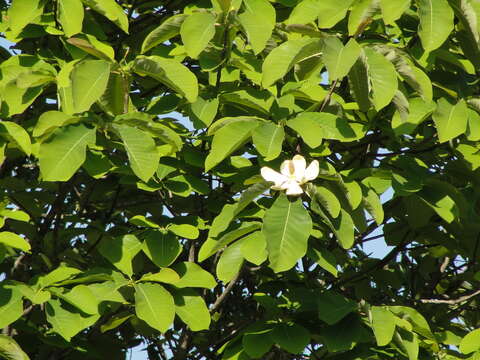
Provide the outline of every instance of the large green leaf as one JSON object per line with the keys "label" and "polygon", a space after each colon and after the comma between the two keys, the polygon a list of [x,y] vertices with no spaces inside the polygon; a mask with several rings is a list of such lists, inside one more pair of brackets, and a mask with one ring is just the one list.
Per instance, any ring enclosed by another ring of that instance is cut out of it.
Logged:
{"label": "large green leaf", "polygon": [[215,34],[215,16],[209,13],[193,13],[182,22],[180,30],[180,34],[187,53],[191,58],[197,58],[198,56],[206,47]]}
{"label": "large green leaf", "polygon": [[175,310],[176,314],[180,317],[183,322],[187,324],[192,331],[199,331],[208,329],[210,325],[211,319],[209,311],[203,298],[192,289],[179,289],[174,292]]}
{"label": "large green leaf", "polygon": [[341,208],[340,214],[337,218],[332,220],[332,224],[334,233],[337,239],[343,248],[347,249],[351,248],[354,242],[354,224],[352,219],[349,213],[342,209]]}
{"label": "large green leaf", "polygon": [[0,136],[4,136],[6,137],[18,145],[18,146],[25,154],[30,155],[32,146],[31,147],[31,142],[30,137],[23,127],[13,122],[9,121],[2,121],[0,124]]}
{"label": "large green leaf", "polygon": [[95,144],[95,129],[91,129],[82,124],[63,127],[55,131],[52,137],[46,142],[41,144],[39,152],[40,168],[43,181],[67,181],[80,167],[84,163],[86,155],[86,146]]}
{"label": "large green leaf", "polygon": [[365,26],[369,23],[375,14],[378,9],[378,0],[356,0],[353,4],[348,19],[348,29],[349,35],[353,36],[362,31]]}
{"label": "large green leaf", "polygon": [[265,161],[270,161],[278,157],[281,152],[282,148],[282,144],[284,140],[285,135],[283,126],[268,122],[257,127],[253,132],[252,139],[254,144],[259,152],[265,159]]}
{"label": "large green leaf", "polygon": [[299,2],[292,11],[289,17],[286,22],[289,24],[305,24],[313,22],[318,16],[319,12],[319,8],[323,2],[322,0],[304,0]]}
{"label": "large green leaf", "polygon": [[338,273],[335,256],[329,251],[325,248],[321,248],[318,250],[314,248],[308,249],[308,257],[315,261],[319,266],[333,275],[333,276],[338,277]]}
{"label": "large green leaf", "polygon": [[12,247],[26,252],[31,250],[31,245],[25,239],[18,235],[14,233],[6,231],[2,231],[4,232],[0,232],[0,243],[10,247]]}
{"label": "large green leaf", "polygon": [[367,211],[368,211],[378,225],[382,223],[384,219],[384,211],[379,197],[374,190],[370,189],[365,189],[363,196],[363,202]]}
{"label": "large green leaf", "polygon": [[380,6],[382,11],[384,23],[388,25],[393,24],[396,20],[400,18],[403,13],[410,7],[411,0],[380,0]]}
{"label": "large green leaf", "polygon": [[80,284],[71,289],[69,292],[62,294],[56,294],[56,295],[77,308],[86,314],[95,315],[93,314],[98,314],[99,299],[96,298],[93,291],[86,285]]}
{"label": "large green leaf", "polygon": [[122,7],[113,0],[82,0],[84,3],[95,11],[101,14],[110,20],[126,33],[128,33],[129,29],[129,24],[127,16]]}
{"label": "large green leaf", "polygon": [[316,300],[318,307],[318,315],[320,319],[330,325],[336,324],[346,316],[357,308],[357,304],[350,300],[335,292],[328,291],[323,293],[316,296]]}
{"label": "large green leaf", "polygon": [[142,247],[142,243],[133,234],[130,234],[119,237],[113,238],[103,240],[98,247],[99,252],[118,269],[130,277],[133,275],[132,260]]}
{"label": "large green leaf", "polygon": [[360,55],[361,49],[357,42],[352,37],[345,46],[342,43],[336,36],[329,36],[323,40],[323,60],[327,68],[330,81],[342,78],[348,74],[351,68],[355,63]]}
{"label": "large green leaf", "polygon": [[466,132],[467,128],[468,116],[467,107],[465,101],[461,100],[455,105],[450,104],[446,99],[442,98],[438,100],[436,109],[432,116],[438,133],[438,138],[441,143],[448,141]]}
{"label": "large green leaf", "polygon": [[303,112],[296,117],[287,121],[286,125],[294,130],[300,135],[305,143],[311,148],[315,148],[321,145],[323,138],[323,129],[317,118],[323,116],[332,116],[334,115],[323,113],[309,113]]}
{"label": "large green leaf", "polygon": [[275,272],[279,272],[288,270],[294,266],[301,257],[305,255],[307,248],[307,244],[312,228],[312,221],[307,211],[304,207],[300,199],[290,200],[286,195],[281,194],[274,203],[271,208],[267,210],[264,217],[262,231],[266,239],[269,256],[270,266]]}
{"label": "large green leaf", "polygon": [[40,288],[44,288],[60,282],[68,279],[75,275],[81,273],[81,271],[75,268],[62,265],[47,274],[39,277],[36,284]]}
{"label": "large green leaf", "polygon": [[13,287],[6,288],[5,286],[0,286],[0,328],[4,328],[15,321],[22,316],[23,312],[23,307],[22,294],[17,288]]}
{"label": "large green leaf", "polygon": [[459,348],[461,352],[461,353],[466,354],[476,351],[480,349],[480,329],[477,329],[470,332],[466,335],[463,338],[460,343]]}
{"label": "large green leaf", "polygon": [[42,14],[45,1],[41,0],[13,0],[11,5],[8,11],[8,22],[10,30],[7,34],[7,38],[12,41],[16,40],[16,39],[21,32],[28,24],[32,22]]}
{"label": "large green leaf", "polygon": [[153,263],[159,267],[166,267],[172,264],[182,251],[182,247],[177,238],[170,232],[165,233],[160,231],[149,231],[145,238],[142,249],[144,253],[148,256]]}
{"label": "large green leaf", "polygon": [[173,297],[164,287],[158,284],[146,283],[135,284],[135,310],[138,317],[143,320],[152,327],[162,332],[166,332],[173,322],[175,314],[175,305]]}
{"label": "large green leaf", "polygon": [[175,60],[167,59],[157,56],[138,56],[133,64],[133,70],[140,75],[145,76],[149,76],[163,83],[186,98],[190,102],[195,102],[198,94],[198,84],[196,76],[185,66]]}
{"label": "large green leaf", "polygon": [[321,41],[314,39],[302,38],[300,39],[290,40],[283,43],[271,51],[265,59],[262,66],[262,85],[266,88],[274,84],[278,80],[285,76],[290,69],[298,62],[310,57],[317,56],[321,53]]}
{"label": "large green leaf", "polygon": [[163,22],[146,36],[142,44],[141,53],[144,53],[158,45],[163,43],[168,40],[180,33],[180,28],[183,22],[188,16],[184,14],[179,14],[171,17],[167,19]]}
{"label": "large green leaf", "polygon": [[305,348],[310,341],[311,336],[308,330],[302,326],[297,324],[279,324],[271,331],[270,335],[275,343],[279,345],[282,349],[286,350],[291,353],[295,354],[299,354],[303,352]]}
{"label": "large green leaf", "polygon": [[222,282],[226,283],[233,279],[237,274],[240,270],[243,264],[244,260],[242,252],[242,241],[237,241],[231,245],[226,248],[221,255],[217,263],[216,270],[217,278]]}
{"label": "large green leaf", "polygon": [[372,101],[376,110],[378,111],[389,104],[393,98],[396,92],[398,84],[396,71],[392,63],[387,60],[384,56],[370,48],[366,48],[364,49],[367,68],[372,90]]}
{"label": "large green leaf", "polygon": [[257,120],[248,120],[230,123],[222,127],[215,133],[212,144],[212,148],[205,161],[205,171],[209,171],[242,145],[250,139],[253,130],[260,124]]}
{"label": "large green leaf", "polygon": [[369,87],[369,81],[365,57],[364,51],[362,50],[360,57],[355,63],[352,67],[348,75],[348,79],[354,96],[356,100],[361,111],[366,111],[370,108]]}
{"label": "large green leaf", "polygon": [[58,0],[57,7],[58,5],[58,19],[61,25],[66,36],[70,37],[82,31],[84,12],[83,6],[81,0]]}
{"label": "large green leaf", "polygon": [[46,317],[51,326],[53,331],[62,336],[65,340],[69,342],[73,336],[74,336],[84,329],[94,324],[99,319],[100,315],[84,316],[77,312],[70,311],[63,307],[61,301],[50,299],[46,305]]}
{"label": "large green leaf", "polygon": [[29,356],[23,351],[16,341],[12,338],[8,336],[4,335],[0,335],[0,357],[6,360],[30,360]]}
{"label": "large green leaf", "polygon": [[261,231],[256,231],[251,234],[240,240],[241,244],[241,252],[243,257],[248,261],[256,265],[260,265],[262,263],[267,259],[268,255],[266,248],[266,241],[264,236]]}
{"label": "large green leaf", "polygon": [[157,169],[160,158],[160,154],[157,150],[154,141],[150,135],[144,131],[127,125],[114,125],[114,127],[121,139],[127,152],[130,165],[134,173],[141,179],[146,182],[151,178]]}
{"label": "large green leaf", "polygon": [[436,103],[429,101],[424,101],[422,98],[417,97],[409,99],[408,116],[403,120],[398,111],[394,115],[392,119],[392,127],[396,135],[409,134],[413,132],[417,126],[425,120],[432,114],[436,107]]}
{"label": "large green leaf", "polygon": [[264,49],[267,42],[270,38],[276,22],[276,14],[275,10],[268,0],[244,0],[243,2],[245,9],[245,11],[239,15],[239,19],[242,26],[247,34],[250,43],[255,54],[259,53]]}
{"label": "large green leaf", "polygon": [[205,270],[195,263],[191,262],[184,262],[176,264],[172,267],[180,276],[180,280],[174,284],[178,288],[194,287],[207,288],[209,289],[215,287],[217,284],[213,276],[209,272]]}
{"label": "large green leaf", "polygon": [[375,336],[378,346],[384,346],[390,343],[394,334],[395,328],[395,317],[387,308],[379,306],[373,306],[371,309],[371,323]]}
{"label": "large green leaf", "polygon": [[332,0],[320,0],[318,8],[318,24],[320,28],[331,28],[346,16],[347,11],[350,7],[354,0],[346,0],[342,1]]}
{"label": "large green leaf", "polygon": [[106,89],[110,73],[110,63],[103,60],[85,60],[75,65],[70,75],[73,106],[74,113],[78,113],[88,111],[93,104],[102,96]]}
{"label": "large green leaf", "polygon": [[454,14],[452,9],[449,5],[447,0],[419,0],[418,13],[420,21],[418,32],[423,47],[426,53],[438,48],[444,43],[453,29],[454,25]]}

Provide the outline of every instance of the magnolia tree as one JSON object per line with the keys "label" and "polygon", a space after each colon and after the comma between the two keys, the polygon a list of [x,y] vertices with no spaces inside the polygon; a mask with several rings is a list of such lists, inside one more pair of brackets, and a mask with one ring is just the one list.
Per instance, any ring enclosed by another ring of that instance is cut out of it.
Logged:
{"label": "magnolia tree", "polygon": [[[479,173],[480,161],[480,0],[170,0],[2,0],[2,8],[0,61],[0,329],[0,356],[7,360],[126,359],[134,347],[142,346],[148,359],[363,359],[480,359],[480,274]],[[377,248],[375,258],[367,249]]]}

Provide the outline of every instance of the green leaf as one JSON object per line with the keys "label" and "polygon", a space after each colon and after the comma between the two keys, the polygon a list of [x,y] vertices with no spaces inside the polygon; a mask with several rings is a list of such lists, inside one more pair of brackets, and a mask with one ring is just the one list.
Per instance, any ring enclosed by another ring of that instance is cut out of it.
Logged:
{"label": "green leaf", "polygon": [[139,284],[135,284],[135,311],[138,318],[144,320],[147,324],[161,332],[166,332],[173,322],[175,314],[175,304],[172,295],[162,286],[158,284],[144,283]]}
{"label": "green leaf", "polygon": [[454,28],[454,14],[452,9],[449,5],[447,0],[420,0],[418,7],[418,14],[420,22],[418,32],[423,48],[427,53],[440,47],[445,41]]}
{"label": "green leaf", "polygon": [[259,125],[259,121],[253,120],[246,121],[241,121],[229,123],[218,130],[215,134],[212,143],[212,148],[205,161],[205,171],[208,171],[217,165],[223,160],[247,141],[250,139],[253,130]]}
{"label": "green leaf", "polygon": [[247,35],[249,41],[255,54],[259,53],[264,49],[267,42],[270,38],[276,23],[276,13],[274,7],[266,0],[244,0],[243,3],[246,10],[238,16],[239,20]]}
{"label": "green leaf", "polygon": [[180,33],[186,52],[192,58],[196,59],[198,56],[206,47],[215,34],[215,16],[209,13],[202,13],[194,13],[187,17],[181,24]]}
{"label": "green leaf", "polygon": [[125,274],[131,277],[133,275],[132,260],[142,248],[142,243],[137,238],[137,237],[131,234],[124,235],[124,236],[103,240],[98,247],[99,252],[103,256],[117,268]]}
{"label": "green leaf", "polygon": [[95,102],[100,98],[105,91],[107,86],[110,73],[110,63],[103,60],[85,60],[75,65],[70,75],[71,83],[71,88],[73,103],[73,109],[74,113],[78,113],[88,111],[93,104]]}
{"label": "green leaf", "polygon": [[308,256],[318,264],[322,268],[332,274],[333,276],[338,277],[338,271],[336,265],[336,260],[334,255],[329,251],[325,248],[315,249],[317,248],[312,248],[308,250]]}
{"label": "green leaf", "polygon": [[269,333],[275,343],[279,345],[283,349],[293,354],[299,354],[303,352],[310,341],[311,336],[308,330],[302,326],[297,324],[279,324]]}
{"label": "green leaf", "polygon": [[0,328],[4,328],[15,321],[22,316],[23,312],[23,306],[22,295],[20,291],[13,287],[7,288],[3,284],[0,288]]}
{"label": "green leaf", "polygon": [[318,307],[318,315],[320,319],[330,325],[336,324],[346,316],[353,311],[357,309],[357,304],[350,300],[335,292],[331,291],[328,291],[321,294],[317,295],[316,300]]}
{"label": "green leaf", "polygon": [[129,111],[129,95],[128,97],[129,85],[128,81],[123,74],[111,72],[107,86],[105,91],[99,100],[99,105],[108,113],[113,116],[123,114]]}
{"label": "green leaf", "polygon": [[81,284],[76,286],[66,293],[62,294],[55,294],[64,300],[77,308],[86,314],[93,315],[98,314],[98,310],[99,300],[95,296],[93,291],[86,285]]}
{"label": "green leaf", "polygon": [[286,22],[288,24],[307,24],[313,22],[318,16],[319,12],[319,8],[323,2],[322,0],[302,0],[295,6]]}
{"label": "green leaf", "polygon": [[180,280],[180,276],[173,270],[169,268],[161,268],[159,273],[149,273],[143,276],[140,280],[141,281],[148,281],[166,283],[170,284],[174,284]]}
{"label": "green leaf", "polygon": [[390,103],[396,92],[398,84],[395,68],[391,62],[387,60],[384,56],[369,48],[364,48],[366,62],[368,69],[368,73],[372,89],[372,101],[376,110],[379,111]]}
{"label": "green leaf", "polygon": [[323,28],[327,29],[332,27],[345,17],[347,11],[350,7],[354,0],[346,0],[342,1],[332,0],[320,0],[318,8],[318,24],[319,28]]}
{"label": "green leaf", "polygon": [[383,20],[386,25],[393,25],[396,20],[399,19],[404,12],[409,9],[411,0],[380,0],[380,5],[382,12],[383,16]]}
{"label": "green leaf", "polygon": [[348,249],[352,247],[354,243],[354,224],[352,219],[350,215],[345,210],[341,209],[340,214],[337,218],[332,220],[332,224],[334,233],[341,246],[345,249]]}
{"label": "green leaf", "polygon": [[302,38],[301,39],[289,40],[281,44],[270,52],[265,59],[262,66],[262,84],[264,88],[268,88],[284,76],[294,65],[300,61],[313,56],[318,56],[321,52],[322,41],[316,39]]}
{"label": "green leaf", "polygon": [[175,291],[174,296],[176,314],[180,317],[183,322],[187,324],[191,331],[196,331],[207,330],[210,326],[211,319],[210,314],[204,299],[193,290],[191,289],[180,289]]}
{"label": "green leaf", "polygon": [[190,117],[194,123],[196,128],[208,127],[212,122],[217,114],[219,103],[218,98],[208,100],[198,97],[196,101],[190,105],[191,115]]}
{"label": "green leaf", "polygon": [[195,226],[187,224],[171,224],[168,226],[168,230],[172,232],[178,236],[188,239],[197,239],[199,235],[199,231]]}
{"label": "green leaf", "polygon": [[364,190],[363,201],[364,205],[366,209],[374,219],[377,224],[378,225],[382,224],[384,219],[384,212],[379,196],[375,192],[375,191],[371,189]]}
{"label": "green leaf", "polygon": [[21,32],[28,24],[32,22],[42,14],[45,1],[41,0],[13,0],[7,14],[10,31],[7,35],[7,38],[11,41],[15,41]]}
{"label": "green leaf", "polygon": [[467,129],[468,116],[467,105],[463,99],[453,106],[444,98],[440,98],[437,103],[437,107],[432,116],[438,133],[438,138],[441,143],[446,142],[456,137],[465,133]]}
{"label": "green leaf", "polygon": [[263,355],[268,352],[274,343],[274,341],[270,335],[272,329],[263,329],[261,330],[247,330],[244,334],[242,340],[242,344],[246,353],[253,358],[256,359],[262,358]]}
{"label": "green leaf", "polygon": [[197,287],[210,289],[216,286],[217,284],[214,278],[210,273],[203,269],[198,265],[192,262],[184,262],[175,264],[172,268],[180,275],[180,279],[176,284],[175,282],[175,287],[180,288],[193,287]]}
{"label": "green leaf", "polygon": [[401,341],[401,345],[406,353],[407,353],[408,357],[409,360],[418,360],[419,346],[418,336],[414,333],[400,328],[397,332],[399,336]]}
{"label": "green leaf", "polygon": [[161,82],[186,98],[188,101],[192,103],[196,101],[198,93],[198,84],[196,76],[185,66],[175,60],[162,58],[158,56],[138,56],[133,63],[133,70],[140,75],[145,76],[149,76]]}
{"label": "green leaf", "polygon": [[340,215],[341,207],[340,203],[336,196],[331,191],[324,187],[316,187],[315,189],[314,200],[323,206],[333,218],[337,218]]}
{"label": "green leaf", "polygon": [[104,16],[117,25],[121,29],[128,34],[129,28],[129,24],[127,16],[122,7],[113,0],[82,0],[84,3],[95,11]]}
{"label": "green leaf", "polygon": [[395,317],[389,310],[384,307],[378,306],[371,306],[371,323],[375,336],[378,346],[384,346],[390,343],[394,334],[395,328]]}
{"label": "green leaf", "polygon": [[0,244],[4,244],[4,245],[18,249],[19,249],[25,252],[29,252],[31,250],[31,246],[30,245],[25,239],[14,233],[6,231],[2,232],[0,232]]}
{"label": "green leaf", "polygon": [[65,36],[70,37],[82,31],[83,20],[84,16],[84,11],[83,6],[81,0],[58,0],[57,6],[58,16],[58,20],[62,26]]}
{"label": "green leaf", "polygon": [[241,250],[243,243],[242,241],[237,241],[231,245],[226,248],[221,255],[217,263],[216,270],[217,277],[221,282],[227,283],[231,281],[238,273],[240,271],[244,261],[243,255]]}
{"label": "green leaf", "polygon": [[269,255],[270,267],[276,272],[286,271],[293,267],[300,258],[305,255],[307,248],[307,244],[312,228],[312,221],[307,211],[304,207],[300,199],[290,201],[285,194],[281,194],[274,203],[271,208],[266,211],[264,217],[262,231],[265,237],[267,244],[267,248]]}
{"label": "green leaf", "polygon": [[82,272],[75,268],[62,265],[49,273],[38,278],[37,284],[39,288],[44,288],[68,279]]}
{"label": "green leaf", "polygon": [[348,29],[349,35],[353,36],[362,31],[366,24],[368,24],[378,9],[378,0],[356,0],[353,5],[348,18]]}
{"label": "green leaf", "polygon": [[51,132],[61,126],[68,124],[69,121],[77,121],[79,119],[60,111],[52,110],[51,111],[47,111],[41,114],[33,130],[33,137],[39,137],[43,135]]}
{"label": "green leaf", "polygon": [[141,53],[145,53],[156,46],[165,42],[166,41],[179,34],[181,25],[188,16],[184,14],[179,14],[170,17],[164,21],[157,27],[146,36],[142,44]]}
{"label": "green leaf", "polygon": [[8,336],[4,335],[0,335],[0,357],[6,360],[31,360],[26,353],[25,353],[14,339]]}
{"label": "green leaf", "polygon": [[142,249],[143,251],[153,263],[159,267],[166,267],[172,264],[182,251],[182,247],[177,238],[172,234],[168,232],[166,233],[159,231],[149,231],[145,238]]}
{"label": "green leaf", "polygon": [[366,111],[370,108],[369,87],[369,79],[366,64],[365,56],[364,51],[362,51],[359,58],[352,67],[348,75],[348,80],[355,98],[361,111]]}
{"label": "green leaf", "polygon": [[43,181],[65,181],[69,180],[85,161],[87,145],[95,144],[95,129],[90,129],[82,124],[77,125],[71,125],[58,129],[48,141],[41,144],[39,152],[40,169]]}
{"label": "green leaf", "polygon": [[253,233],[240,240],[241,244],[241,252],[243,257],[248,261],[256,265],[260,265],[262,263],[267,259],[268,255],[266,248],[266,241],[264,236],[261,231],[257,231]]}
{"label": "green leaf", "polygon": [[93,35],[87,34],[80,34],[74,37],[67,39],[67,42],[72,45],[95,57],[108,61],[114,61],[115,59],[114,49],[107,44],[96,39]]}
{"label": "green leaf", "polygon": [[94,324],[99,319],[100,315],[94,315],[86,317],[77,312],[73,312],[66,309],[62,306],[60,300],[55,300],[51,299],[46,304],[46,317],[51,326],[53,331],[62,336],[65,340],[69,342],[71,338],[86,328]]}
{"label": "green leaf", "polygon": [[350,70],[357,60],[360,54],[361,49],[357,42],[352,37],[345,46],[342,43],[336,36],[329,36],[323,40],[323,60],[328,71],[329,80],[332,81],[342,78],[348,74]]}
{"label": "green leaf", "polygon": [[459,348],[462,354],[468,354],[472,352],[476,351],[480,349],[480,329],[477,329],[470,332],[466,335],[463,338],[460,343]]}
{"label": "green leaf", "polygon": [[5,134],[7,138],[8,138],[15,142],[18,146],[25,154],[30,155],[32,146],[30,138],[28,134],[24,129],[24,128],[17,124],[13,122],[9,121],[0,121],[0,135]]}
{"label": "green leaf", "polygon": [[203,261],[224,247],[236,240],[260,228],[260,224],[256,223],[251,223],[243,222],[240,227],[225,234],[219,239],[209,237],[202,245],[199,251],[198,258],[199,261]]}
{"label": "green leaf", "polygon": [[284,140],[285,136],[284,130],[283,126],[269,122],[263,124],[256,128],[253,132],[252,139],[255,146],[259,152],[264,158],[265,161],[270,161],[278,157],[282,150],[282,144]]}
{"label": "green leaf", "polygon": [[426,101],[418,97],[409,99],[409,111],[408,115],[406,119],[402,119],[397,110],[392,119],[392,127],[396,135],[407,134],[411,134],[419,124],[426,120],[433,112],[436,108],[436,104],[434,102]]}
{"label": "green leaf", "polygon": [[160,154],[157,150],[154,141],[150,135],[144,131],[127,125],[116,125],[112,125],[122,140],[122,141],[127,152],[130,165],[134,173],[141,179],[146,182],[151,178],[157,169],[160,158]]}
{"label": "green leaf", "polygon": [[286,125],[294,130],[298,133],[309,147],[315,148],[321,145],[323,138],[323,129],[321,125],[318,120],[319,117],[326,116],[334,116],[326,113],[314,113],[302,112],[296,117],[287,121]]}
{"label": "green leaf", "polygon": [[435,337],[431,330],[429,325],[425,318],[416,310],[414,308],[402,306],[388,306],[389,310],[396,315],[407,320],[412,324],[415,331],[428,339],[435,341]]}

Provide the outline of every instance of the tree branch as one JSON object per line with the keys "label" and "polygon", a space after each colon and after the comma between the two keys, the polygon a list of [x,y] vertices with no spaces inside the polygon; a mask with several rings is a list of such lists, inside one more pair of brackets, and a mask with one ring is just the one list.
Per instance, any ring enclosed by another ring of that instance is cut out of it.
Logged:
{"label": "tree branch", "polygon": [[453,305],[458,304],[462,302],[467,301],[476,296],[480,294],[480,290],[478,290],[474,292],[460,297],[456,299],[422,299],[418,300],[422,303],[439,304],[446,304]]}

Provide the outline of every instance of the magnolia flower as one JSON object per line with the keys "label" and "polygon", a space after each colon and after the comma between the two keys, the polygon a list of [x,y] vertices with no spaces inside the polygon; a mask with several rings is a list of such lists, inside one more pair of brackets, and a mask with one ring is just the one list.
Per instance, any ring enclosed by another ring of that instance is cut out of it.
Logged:
{"label": "magnolia flower", "polygon": [[315,160],[306,168],[306,161],[302,155],[295,155],[292,160],[286,160],[281,164],[280,173],[279,173],[268,167],[262,167],[261,174],[266,181],[273,182],[274,184],[271,188],[275,190],[286,190],[286,195],[301,195],[303,192],[301,185],[316,178],[319,173],[319,164],[317,160]]}

